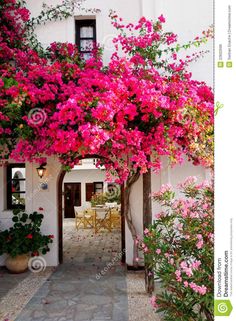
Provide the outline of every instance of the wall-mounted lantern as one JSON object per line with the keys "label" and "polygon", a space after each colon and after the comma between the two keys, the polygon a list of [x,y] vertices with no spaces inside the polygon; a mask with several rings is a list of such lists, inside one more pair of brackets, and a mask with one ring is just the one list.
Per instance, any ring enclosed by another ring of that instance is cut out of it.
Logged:
{"label": "wall-mounted lantern", "polygon": [[44,166],[48,165],[45,163],[42,164],[37,168],[36,169],[39,177],[42,178],[44,176],[46,169]]}

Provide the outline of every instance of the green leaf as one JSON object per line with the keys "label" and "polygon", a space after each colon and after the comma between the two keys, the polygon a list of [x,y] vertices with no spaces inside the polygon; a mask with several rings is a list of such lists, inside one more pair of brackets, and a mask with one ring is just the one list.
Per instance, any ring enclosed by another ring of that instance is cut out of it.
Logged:
{"label": "green leaf", "polygon": [[12,219],[12,221],[16,223],[16,222],[20,221],[19,220],[18,216],[14,216]]}
{"label": "green leaf", "polygon": [[7,78],[5,77],[3,78],[4,86],[7,90],[8,89],[13,86],[19,85],[18,84],[18,83],[15,79],[11,78]]}

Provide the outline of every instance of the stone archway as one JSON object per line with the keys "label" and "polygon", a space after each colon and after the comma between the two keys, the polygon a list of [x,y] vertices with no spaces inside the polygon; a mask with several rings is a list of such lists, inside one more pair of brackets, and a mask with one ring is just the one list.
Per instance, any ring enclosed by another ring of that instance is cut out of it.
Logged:
{"label": "stone archway", "polygon": [[[61,171],[58,176],[57,189],[58,219],[58,252],[59,264],[63,263],[63,211],[62,196],[63,182],[66,172],[65,170],[61,170]],[[121,262],[124,263],[126,262],[125,243],[125,226],[124,205],[124,185],[121,185],[121,247],[122,255]],[[91,158],[100,158],[96,155],[89,155],[87,156],[80,159]]]}

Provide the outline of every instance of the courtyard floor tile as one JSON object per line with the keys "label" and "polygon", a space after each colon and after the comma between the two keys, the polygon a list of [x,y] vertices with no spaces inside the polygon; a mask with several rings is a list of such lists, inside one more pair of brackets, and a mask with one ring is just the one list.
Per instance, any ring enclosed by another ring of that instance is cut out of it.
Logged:
{"label": "courtyard floor tile", "polygon": [[121,247],[120,230],[111,233],[103,232],[95,235],[92,230],[82,230],[76,231],[73,220],[67,219],[64,223],[64,262],[56,268],[47,268],[44,272],[36,273],[28,272],[18,277],[14,276],[7,286],[7,280],[12,278],[1,268],[5,295],[3,289],[1,292],[2,300],[0,300],[0,321],[83,321],[153,321],[160,319],[153,313],[149,303],[149,299],[144,290],[144,278],[143,273],[127,273],[125,266],[120,263]]}

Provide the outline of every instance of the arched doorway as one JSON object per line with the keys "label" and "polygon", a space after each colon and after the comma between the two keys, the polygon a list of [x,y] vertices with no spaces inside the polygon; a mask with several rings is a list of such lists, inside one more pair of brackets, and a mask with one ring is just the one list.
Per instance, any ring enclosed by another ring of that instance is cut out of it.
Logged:
{"label": "arched doorway", "polygon": [[[57,186],[57,191],[58,213],[58,246],[59,254],[58,252],[59,262],[60,264],[63,263],[63,199],[63,181],[65,176],[67,172],[65,170],[61,170],[60,174],[59,175]],[[121,185],[121,251],[122,253],[121,262],[124,263],[126,262],[125,243],[125,227],[124,206],[124,185]],[[82,158],[81,156],[81,159],[90,158],[100,158],[97,156],[92,155]]]}

